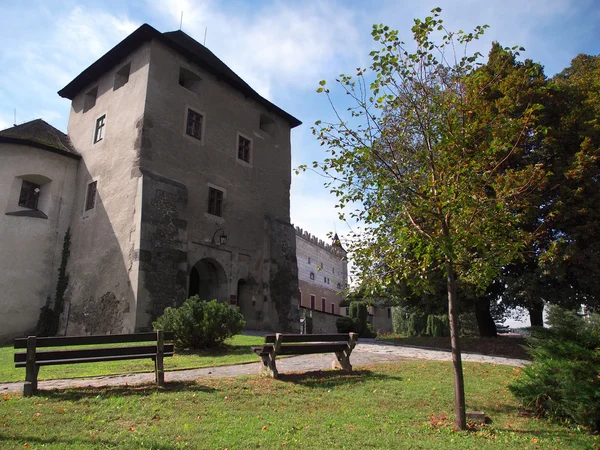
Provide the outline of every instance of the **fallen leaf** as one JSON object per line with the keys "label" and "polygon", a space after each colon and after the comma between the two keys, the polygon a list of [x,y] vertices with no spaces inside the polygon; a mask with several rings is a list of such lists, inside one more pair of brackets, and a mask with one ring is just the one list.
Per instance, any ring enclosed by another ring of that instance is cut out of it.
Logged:
{"label": "fallen leaf", "polygon": [[267,426],[263,426],[262,429],[262,431],[266,431],[267,430]]}

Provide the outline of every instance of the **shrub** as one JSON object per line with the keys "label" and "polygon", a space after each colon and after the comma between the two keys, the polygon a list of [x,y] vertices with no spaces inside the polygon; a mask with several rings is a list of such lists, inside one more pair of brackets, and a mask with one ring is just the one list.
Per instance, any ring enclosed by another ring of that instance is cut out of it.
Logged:
{"label": "shrub", "polygon": [[366,338],[374,337],[375,334],[369,326],[368,321],[368,310],[367,303],[362,301],[354,301],[350,303],[350,308],[349,312],[350,316],[354,323],[354,331],[359,334],[359,337]]}
{"label": "shrub", "polygon": [[336,324],[337,332],[339,333],[343,333],[356,332],[355,329],[355,323],[353,319],[351,317],[347,316],[342,316],[344,317],[341,317],[336,320]]}
{"label": "shrub", "polygon": [[408,335],[408,329],[409,313],[407,307],[393,307],[392,310],[392,324],[394,333],[401,335]]}
{"label": "shrub", "polygon": [[449,320],[447,315],[429,315],[427,318],[426,334],[433,337],[449,337],[450,335]]}
{"label": "shrub", "polygon": [[414,312],[409,316],[408,325],[408,335],[411,336],[423,335],[426,333],[427,321],[427,317],[424,313],[418,312]]}
{"label": "shrub", "polygon": [[197,295],[187,299],[181,307],[177,308],[166,307],[163,314],[153,323],[154,329],[175,332],[175,349],[180,350],[188,348],[197,349],[216,347],[222,345],[225,339],[241,332],[245,325],[242,314],[237,310],[215,300],[209,301],[201,301]]}
{"label": "shrub", "polygon": [[574,312],[555,307],[551,307],[547,322],[553,327],[548,329],[534,329],[528,341],[533,362],[530,366],[523,369],[521,377],[509,387],[511,391],[526,407],[531,408],[539,415],[567,421],[593,429],[600,426],[600,367],[600,315],[594,315],[589,319],[583,319]]}

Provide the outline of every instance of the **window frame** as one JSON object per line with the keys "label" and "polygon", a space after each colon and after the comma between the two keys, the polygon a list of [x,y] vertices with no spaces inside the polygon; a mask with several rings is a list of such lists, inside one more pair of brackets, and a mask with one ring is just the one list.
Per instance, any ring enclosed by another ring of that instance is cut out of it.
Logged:
{"label": "window frame", "polygon": [[[207,213],[213,216],[219,217],[223,217],[223,205],[225,196],[223,191],[217,188],[212,186],[208,186],[208,198]],[[217,211],[211,212],[213,200],[213,192],[215,195],[214,199],[217,203],[214,205],[216,209],[217,207]]]}
{"label": "window frame", "polygon": [[[186,104],[184,111],[183,124],[183,136],[188,140],[197,144],[204,145],[206,132],[206,114],[202,111],[195,107]],[[188,117],[190,111],[201,116],[202,120],[200,128],[200,139],[192,135],[188,134]]]}
{"label": "window frame", "polygon": [[[98,181],[99,180],[95,179],[90,182],[86,184],[86,188],[84,202],[84,214],[89,214],[96,209],[97,202],[98,188]],[[94,184],[94,192],[92,205],[88,207],[90,199],[90,187]]]}
{"label": "window frame", "polygon": [[[39,194],[41,191],[41,185],[35,183],[28,180],[22,179],[21,186],[19,191],[18,206],[21,207],[33,210],[38,210]],[[26,200],[22,202],[23,195],[26,184],[31,185],[29,190],[25,191],[27,193]],[[34,198],[34,206],[30,206],[26,201]]]}
{"label": "window frame", "polygon": [[[253,139],[246,135],[238,131],[236,134],[236,138],[235,157],[237,162],[243,165],[252,167],[253,162],[253,154],[254,152]],[[240,145],[241,139],[245,139],[249,143],[248,148],[248,161],[240,157]]]}
{"label": "window frame", "polygon": [[[94,122],[93,143],[94,145],[102,142],[105,140],[107,123],[107,114],[103,113],[96,117]],[[100,120],[103,124],[99,127]],[[100,134],[100,137],[97,136]]]}

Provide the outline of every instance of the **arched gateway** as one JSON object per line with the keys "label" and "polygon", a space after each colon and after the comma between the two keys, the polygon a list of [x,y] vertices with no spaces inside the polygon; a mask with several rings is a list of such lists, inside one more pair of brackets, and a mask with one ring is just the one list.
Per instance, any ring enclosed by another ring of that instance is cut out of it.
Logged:
{"label": "arched gateway", "polygon": [[198,295],[201,300],[211,300],[216,299],[219,301],[226,302],[228,298],[228,279],[224,269],[216,260],[209,258],[205,258],[198,261],[191,270],[189,278],[189,285],[188,296]]}

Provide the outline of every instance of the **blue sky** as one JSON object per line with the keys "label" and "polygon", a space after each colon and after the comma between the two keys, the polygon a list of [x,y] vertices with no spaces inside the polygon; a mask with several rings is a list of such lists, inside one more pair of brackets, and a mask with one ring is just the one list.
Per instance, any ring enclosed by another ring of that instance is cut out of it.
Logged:
{"label": "blue sky", "polygon": [[[339,73],[351,73],[356,67],[368,65],[368,52],[375,47],[370,35],[372,23],[384,23],[399,30],[404,40],[409,41],[413,17],[424,17],[433,7],[442,6],[446,26],[452,30],[463,29],[467,31],[480,24],[491,25],[476,48],[486,55],[493,39],[505,46],[522,45],[527,50],[523,55],[543,64],[549,76],[569,65],[571,59],[579,53],[600,54],[600,0],[533,0],[377,1],[264,1],[142,0],[93,2],[62,0],[0,0],[0,129],[12,126],[15,107],[18,124],[39,117],[66,132],[70,103],[55,93],[94,61],[143,23],[148,23],[163,32],[178,29],[183,10],[183,30],[202,43],[207,28],[206,45],[261,94],[304,122],[292,135],[293,166],[310,162],[325,156],[309,130],[315,120],[330,118],[331,111],[324,97],[314,93],[320,79],[332,80]],[[336,226],[338,232],[345,233],[349,226],[339,222],[334,208],[335,200],[322,186],[323,180],[314,174],[293,175],[292,198],[292,222],[323,238]]]}

